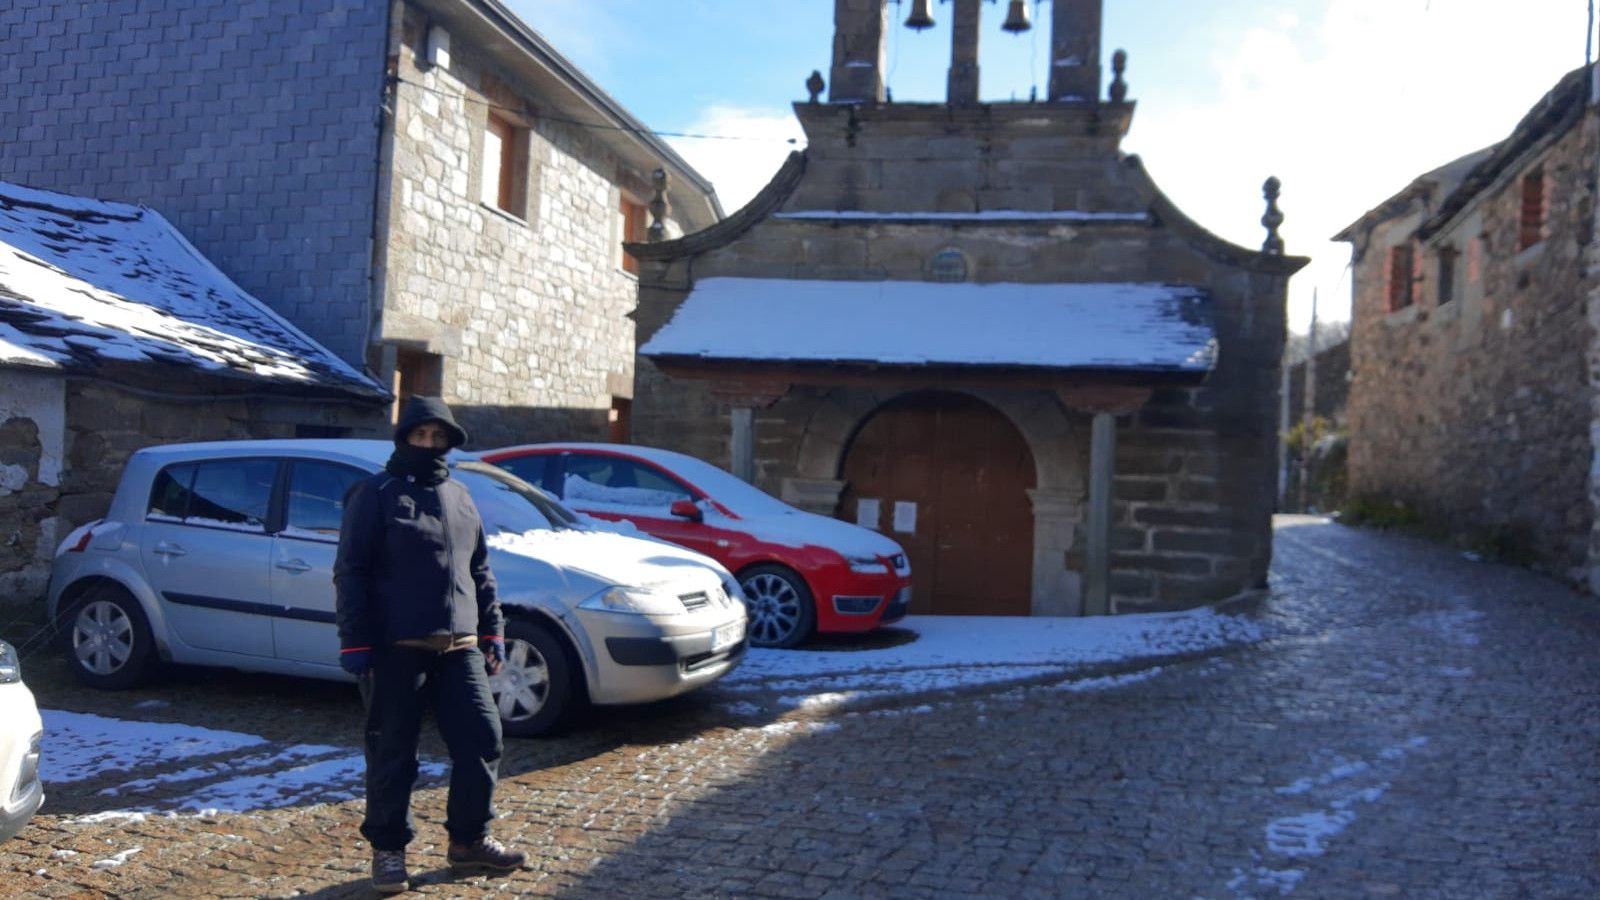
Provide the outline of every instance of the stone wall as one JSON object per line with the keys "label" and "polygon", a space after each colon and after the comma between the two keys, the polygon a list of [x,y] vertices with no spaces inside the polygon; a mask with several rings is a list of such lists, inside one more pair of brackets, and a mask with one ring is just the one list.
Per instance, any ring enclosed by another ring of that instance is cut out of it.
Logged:
{"label": "stone wall", "polygon": [[0,542],[0,608],[42,599],[56,545],[75,527],[105,515],[128,455],[144,446],[185,441],[296,437],[310,427],[323,435],[333,428],[349,437],[386,437],[389,430],[381,405],[293,399],[160,396],[126,390],[105,381],[73,379],[0,369]]}
{"label": "stone wall", "polygon": [[46,0],[11,0],[1,5],[0,103],[5,165],[0,178],[45,189],[140,204],[156,209],[237,283],[350,363],[365,363],[373,210],[388,3],[371,0],[169,0],[159,3],[78,4]]}
{"label": "stone wall", "polygon": [[[1423,248],[1414,306],[1390,313],[1383,304],[1386,248],[1411,237],[1415,215],[1377,225],[1356,265],[1356,312],[1352,339],[1354,376],[1350,401],[1350,486],[1352,495],[1399,499],[1413,505],[1430,522],[1468,544],[1484,543],[1564,575],[1578,576],[1585,563],[1594,511],[1588,498],[1593,392],[1585,360],[1595,334],[1582,302],[1592,285],[1583,272],[1582,250],[1592,239],[1595,163],[1599,149],[1593,113],[1552,143],[1535,148]],[[1524,250],[1517,249],[1522,174],[1541,164],[1550,183],[1547,238]],[[1440,246],[1460,251],[1456,299],[1441,304],[1436,297]]]}
{"label": "stone wall", "polygon": [[[387,296],[381,335],[386,342],[422,347],[443,357],[443,394],[457,409],[476,446],[559,439],[603,439],[613,398],[632,396],[633,326],[626,317],[635,303],[637,279],[622,269],[620,204],[625,184],[636,199],[649,199],[649,188],[636,173],[627,172],[590,131],[538,116],[539,97],[506,72],[484,68],[483,56],[454,35],[448,66],[417,66],[418,55],[425,52],[427,23],[408,7],[402,31],[388,247]],[[481,202],[483,135],[490,106],[527,126],[524,135],[529,162],[519,187],[526,207],[516,215]]]}
{"label": "stone wall", "polygon": [[[1347,417],[1351,376],[1351,344],[1346,340],[1318,351],[1315,369],[1316,382],[1314,400],[1314,414],[1334,423],[1343,423]],[[1291,424],[1300,422],[1304,411],[1306,364],[1302,361],[1290,366],[1290,408]]]}

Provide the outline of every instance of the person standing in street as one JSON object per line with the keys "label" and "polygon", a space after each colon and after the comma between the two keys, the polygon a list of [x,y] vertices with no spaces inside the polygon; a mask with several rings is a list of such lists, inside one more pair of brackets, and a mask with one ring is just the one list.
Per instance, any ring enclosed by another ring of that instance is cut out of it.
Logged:
{"label": "person standing in street", "polygon": [[408,889],[406,847],[416,834],[409,801],[418,771],[417,753],[423,710],[431,706],[452,761],[447,804],[448,860],[452,873],[513,871],[525,865],[526,854],[508,849],[488,834],[503,736],[487,678],[505,664],[504,625],[479,514],[466,488],[451,479],[445,455],[468,439],[441,398],[415,396],[406,401],[393,436],[396,448],[384,471],[354,485],[346,497],[334,573],[341,667],[358,677],[366,710],[366,813],[360,831],[372,846],[371,878],[374,889],[390,894]]}

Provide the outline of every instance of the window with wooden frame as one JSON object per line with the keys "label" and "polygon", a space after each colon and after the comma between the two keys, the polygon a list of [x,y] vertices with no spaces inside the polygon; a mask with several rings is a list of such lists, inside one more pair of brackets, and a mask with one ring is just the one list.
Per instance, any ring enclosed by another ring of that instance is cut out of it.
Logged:
{"label": "window with wooden frame", "polygon": [[[620,211],[622,219],[622,242],[642,242],[647,239],[646,208],[644,204],[634,201],[628,195],[622,194],[620,202]],[[635,275],[639,273],[638,260],[624,250],[622,254],[622,269]]]}
{"label": "window with wooden frame", "polygon": [[1456,269],[1459,253],[1454,247],[1440,247],[1437,256],[1437,281],[1436,304],[1441,306],[1454,300],[1456,276]]}
{"label": "window with wooden frame", "polygon": [[526,189],[528,158],[528,129],[519,125],[507,116],[491,111],[487,116],[483,138],[480,189],[480,200],[484,205],[494,207],[519,218],[526,218]]}
{"label": "window with wooden frame", "polygon": [[414,395],[437,396],[442,395],[442,357],[438,354],[402,347],[396,350],[395,366],[392,382],[392,392],[396,398],[391,413],[391,421],[398,421],[399,410],[404,400]]}
{"label": "window with wooden frame", "polygon": [[1409,243],[1390,247],[1387,263],[1387,310],[1392,312],[1412,305],[1413,263],[1413,247]]}
{"label": "window with wooden frame", "polygon": [[1545,231],[1547,212],[1547,186],[1542,166],[1524,175],[1521,184],[1521,204],[1520,209],[1518,250],[1523,250],[1540,242],[1545,236]]}

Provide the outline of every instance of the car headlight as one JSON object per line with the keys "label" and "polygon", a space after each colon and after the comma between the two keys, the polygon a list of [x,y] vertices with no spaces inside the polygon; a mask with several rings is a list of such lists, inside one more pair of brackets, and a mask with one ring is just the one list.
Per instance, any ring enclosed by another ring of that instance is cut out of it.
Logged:
{"label": "car headlight", "polygon": [[8,643],[0,640],[0,683],[12,683],[21,681],[20,659],[14,647]]}
{"label": "car headlight", "polygon": [[582,602],[579,607],[593,610],[652,615],[668,615],[682,613],[686,610],[681,600],[675,596],[657,593],[643,588],[615,586],[600,591]]}
{"label": "car headlight", "polygon": [[860,574],[888,574],[889,568],[881,560],[875,557],[846,557],[851,571]]}

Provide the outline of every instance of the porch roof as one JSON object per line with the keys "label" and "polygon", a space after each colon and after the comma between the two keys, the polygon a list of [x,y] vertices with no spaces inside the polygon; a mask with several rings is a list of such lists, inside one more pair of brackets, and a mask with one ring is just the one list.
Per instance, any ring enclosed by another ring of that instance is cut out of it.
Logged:
{"label": "porch roof", "polygon": [[808,368],[815,366],[955,370],[970,369],[1134,375],[1145,373],[1201,377],[1215,365],[1217,349],[1210,294],[1198,286],[1154,283],[949,283],[912,281],[833,281],[720,277],[700,279],[669,322],[639,350],[647,359],[677,367],[702,365],[726,371],[738,364]]}

